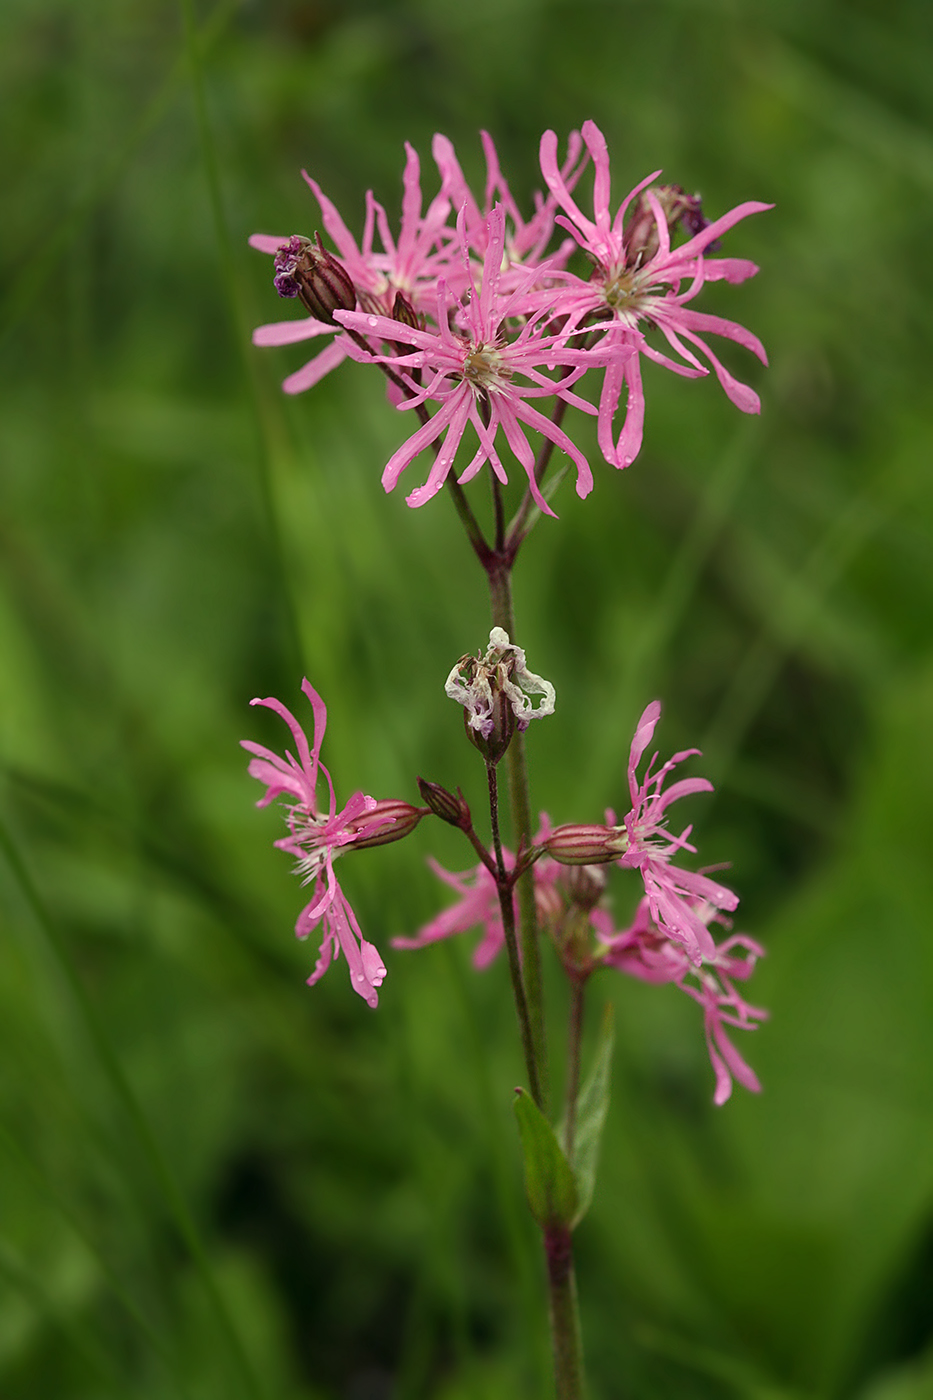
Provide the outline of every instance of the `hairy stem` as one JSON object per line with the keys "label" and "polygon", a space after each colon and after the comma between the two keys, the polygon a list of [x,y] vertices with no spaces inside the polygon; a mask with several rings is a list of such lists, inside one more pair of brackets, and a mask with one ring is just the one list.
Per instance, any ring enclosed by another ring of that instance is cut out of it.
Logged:
{"label": "hairy stem", "polygon": [[489,794],[490,818],[497,872],[497,886],[513,991],[519,1023],[529,1089],[536,1103],[541,1101],[539,1073],[535,1055],[529,1013],[516,933],[513,894],[514,882],[506,870],[502,850],[498,818],[498,794],[496,765],[488,761],[486,765]]}
{"label": "hairy stem", "polygon": [[[505,552],[512,563],[531,527],[529,522],[535,502],[529,482],[518,511],[509,526]],[[540,487],[555,446],[552,440],[546,437],[542,441],[533,469],[535,483]],[[559,426],[565,414],[567,405],[564,400],[558,398],[551,418],[555,426]]]}
{"label": "hairy stem", "polygon": [[501,485],[494,471],[490,468],[490,476],[495,524],[495,550],[501,556],[505,546],[505,521]]}
{"label": "hairy stem", "polygon": [[573,1259],[572,1235],[569,1226],[559,1225],[545,1229],[544,1240],[548,1275],[549,1305],[554,1361],[557,1400],[583,1400],[584,1394],[583,1360]]}
{"label": "hairy stem", "polygon": [[[492,553],[465,493],[456,478],[451,474],[447,476],[446,485],[451,496],[459,518],[464,527],[470,542],[479,561],[487,569]],[[435,455],[439,449],[435,444]]]}
{"label": "hairy stem", "polygon": [[[479,524],[462,488],[452,474],[447,474],[446,483],[454,503],[455,508],[480,563],[487,569],[492,553]],[[386,377],[407,398],[411,397],[409,386],[390,366],[383,362],[379,366]],[[371,356],[372,351],[364,337],[355,331],[346,328],[345,332]],[[415,406],[415,412],[422,425],[430,421],[430,415],[424,403]],[[436,440],[430,444],[435,459],[440,449],[440,444]]]}
{"label": "hairy stem", "polygon": [[584,982],[575,978],[571,982],[571,1000],[568,1033],[568,1053],[565,1120],[564,1147],[567,1158],[572,1164],[575,1136],[577,1105],[580,1083],[580,1057],[584,1004]]}

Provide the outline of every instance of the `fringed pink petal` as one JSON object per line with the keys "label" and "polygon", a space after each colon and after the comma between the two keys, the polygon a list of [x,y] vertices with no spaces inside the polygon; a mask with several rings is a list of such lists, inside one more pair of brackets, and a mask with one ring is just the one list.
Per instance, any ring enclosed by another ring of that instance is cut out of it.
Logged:
{"label": "fringed pink petal", "polygon": [[281,236],[261,234],[249,235],[248,242],[249,246],[264,253],[273,255],[289,241],[289,236]]}
{"label": "fringed pink petal", "polygon": [[312,759],[306,736],[303,729],[294,716],[283,704],[274,697],[256,698],[251,701],[251,705],[259,705],[271,709],[283,719],[290,729],[298,751],[299,759],[313,791],[316,781],[317,761]]}
{"label": "fringed pink petal", "polygon": [[255,329],[252,336],[252,343],[258,347],[277,347],[300,342],[325,334],[334,335],[334,327],[319,321],[312,317],[302,319],[266,324]]}
{"label": "fringed pink petal", "polygon": [[341,335],[330,345],[301,369],[288,376],[283,382],[283,390],[289,394],[296,394],[311,388],[342,362],[347,356],[346,343]]}
{"label": "fringed pink petal", "polygon": [[657,700],[650,703],[643,712],[637,724],[630,750],[628,770],[630,791],[633,804],[637,801],[639,792],[635,776],[635,772],[648,745],[651,741],[661,713],[661,703]]}

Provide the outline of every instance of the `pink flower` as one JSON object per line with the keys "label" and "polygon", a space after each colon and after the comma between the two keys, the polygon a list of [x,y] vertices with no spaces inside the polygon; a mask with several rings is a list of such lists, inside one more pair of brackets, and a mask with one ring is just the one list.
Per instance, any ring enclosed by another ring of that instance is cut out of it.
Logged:
{"label": "pink flower", "polygon": [[[502,271],[516,281],[527,268],[539,265],[544,258],[553,232],[557,201],[553,195],[545,197],[535,192],[535,214],[526,222],[520,212],[500,168],[494,143],[487,131],[480,131],[487,167],[484,206],[481,211],[464,177],[452,143],[446,136],[436,133],[432,145],[433,155],[442,179],[442,192],[448,195],[454,210],[464,212],[467,243],[482,259],[487,252],[490,234],[489,217],[497,202],[501,204],[507,219]],[[561,170],[562,177],[570,190],[574,187],[582,171],[585,160],[581,163],[582,142],[578,132],[571,132],[568,144],[568,156]],[[548,259],[548,267],[563,267],[574,246],[573,239],[565,239],[556,253]]]}
{"label": "pink flower", "polygon": [[658,930],[651,916],[649,901],[647,896],[640,901],[632,926],[622,931],[615,931],[610,913],[604,909],[597,910],[594,922],[602,948],[601,962],[642,981],[657,984],[677,982],[691,971],[691,964],[682,944],[674,942]]}
{"label": "pink flower", "polygon": [[[652,919],[649,898],[642,899],[631,927],[621,932],[613,932],[611,917],[603,910],[594,911],[593,922],[598,925],[603,948],[601,962],[649,983],[675,983],[703,1008],[707,1047],[716,1078],[714,1102],[719,1107],[731,1096],[733,1075],[745,1088],[759,1093],[760,1081],[727,1037],[726,1027],[752,1031],[769,1013],[746,1002],[735,989],[734,980],[747,981],[764,949],[747,935],[734,935],[717,947],[700,968],[693,967],[682,945],[674,942],[657,927]],[[706,924],[717,917],[712,907],[699,901],[694,908],[698,918]],[[743,955],[736,955],[735,949],[743,949]]]}
{"label": "pink flower", "polygon": [[[438,276],[446,262],[444,243],[452,236],[446,225],[450,204],[445,195],[436,195],[423,218],[419,158],[407,142],[401,222],[397,241],[392,237],[384,208],[367,191],[365,227],[360,248],[336,208],[306,171],[301,173],[320,204],[324,226],[336,246],[341,261],[363,302],[390,315],[399,291],[417,310],[428,306],[433,300]],[[256,346],[280,346],[335,333],[335,327],[311,317],[259,326],[252,336]],[[283,382],[284,391],[294,394],[310,388],[346,358],[349,338],[339,332],[332,344]],[[266,253],[279,254],[291,240],[285,236],[254,234],[248,239],[251,246]],[[372,247],[376,229],[382,245],[381,253]]]}
{"label": "pink flower", "polygon": [[648,704],[638,723],[630,751],[628,777],[632,806],[619,829],[623,853],[618,861],[619,867],[638,869],[642,876],[652,919],[666,935],[684,946],[687,955],[694,964],[713,957],[716,949],[705,922],[697,912],[697,901],[705,901],[715,909],[733,910],[739,901],[734,893],[705,874],[684,870],[672,864],[672,859],[680,850],[696,851],[688,840],[692,828],[688,826],[675,838],[667,832],[667,811],[673,802],[692,793],[712,791],[712,784],[704,778],[681,779],[663,792],[664,780],[676,765],[700,751],[693,749],[678,752],[655,773],[651,773],[658,754],[653,755],[640,785],[635,772],[652,737],[661,712],[660,701]]}
{"label": "pink flower", "polygon": [[[391,941],[393,948],[408,950],[422,948],[440,940],[478,927],[483,929],[483,938],[474,951],[473,962],[476,969],[483,969],[489,965],[504,944],[504,935],[496,879],[483,863],[469,870],[460,873],[447,871],[430,857],[429,866],[436,875],[460,896],[458,902],[440,913],[413,937],[396,936]],[[514,866],[514,855],[503,851],[507,868]]]}
{"label": "pink flower", "polygon": [[[324,931],[317,964],[307,984],[316,983],[342,948],[348,964],[353,988],[372,1008],[378,1005],[377,990],[387,973],[376,947],[364,939],[355,916],[334,875],[333,862],[345,846],[352,845],[362,834],[371,837],[377,824],[365,817],[379,806],[373,798],[358,791],[338,813],[331,775],[318,757],[326,726],[326,705],[306,678],[301,686],[313,709],[315,737],[311,748],[299,723],[287,708],[275,698],[253,699],[250,704],[269,707],[285,721],[292,733],[298,756],[297,760],[288,750],[283,758],[253,741],[242,741],[242,746],[254,755],[247,767],[250,775],[266,785],[266,792],[255,805],[263,808],[279,796],[286,798],[289,833],[274,844],[294,856],[304,883],[314,882],[313,897],[298,916],[295,932],[303,940],[322,922]],[[328,789],[328,810],[322,813],[316,800],[319,775],[323,773]]]}
{"label": "pink flower", "polygon": [[[413,346],[411,353],[367,357],[389,363],[405,380],[411,396],[397,405],[405,411],[435,399],[440,407],[391,457],[381,477],[386,492],[393,489],[405,467],[443,434],[444,439],[425,483],[406,498],[409,506],[419,506],[434,496],[441,488],[451,468],[468,422],[472,423],[479,441],[478,449],[458,479],[461,483],[472,479],[487,460],[502,483],[508,480],[494,442],[500,426],[511,450],[528,474],[533,496],[542,510],[553,515],[540,493],[534,477],[534,453],[525,435],[523,424],[540,432],[572,458],[577,468],[577,494],[584,498],[592,488],[593,478],[587,460],[564,431],[529,403],[528,399],[554,395],[590,413],[594,409],[568,390],[594,355],[565,347],[557,336],[544,336],[541,327],[542,310],[528,316],[512,340],[506,335],[505,322],[524,313],[525,295],[541,271],[533,268],[517,286],[503,290],[504,212],[498,204],[489,218],[489,239],[479,286],[470,263],[463,209],[458,218],[462,263],[469,290],[456,310],[464,330],[452,329],[448,320],[446,283],[438,283],[436,331],[407,326],[381,316],[359,312],[336,312],[336,320],[362,334]],[[539,370],[540,364],[571,366],[566,378],[554,382]],[[355,345],[351,352],[358,359],[367,358]]]}
{"label": "pink flower", "polygon": [[[483,929],[483,937],[473,953],[474,966],[479,970],[485,969],[494,959],[504,945],[505,939],[496,878],[483,862],[464,872],[448,872],[430,857],[428,863],[433,872],[460,896],[459,901],[440,913],[413,937],[398,936],[391,939],[393,948],[408,950],[422,948],[440,940],[476,928]],[[545,920],[554,902],[553,887],[560,869],[555,863],[544,858],[534,865],[535,894],[540,918]],[[515,858],[512,852],[503,847],[503,859],[507,871],[514,869]],[[513,891],[513,908],[518,922],[517,898]]]}
{"label": "pink flower", "polygon": [[[688,308],[706,281],[723,279],[736,284],[755,274],[757,267],[747,260],[705,256],[719,236],[748,215],[773,207],[759,202],[745,202],[710,224],[700,217],[696,200],[678,199],[668,216],[658,196],[666,192],[649,188],[660,172],[648,176],[627,196],[613,216],[610,207],[609,155],[604,137],[593,121],[584,122],[581,133],[595,166],[592,220],[579,209],[557,160],[557,137],[552,130],[543,134],[540,151],[541,170],[550,191],[565,212],[556,219],[568,229],[595,266],[589,281],[572,278],[554,301],[554,315],[567,318],[562,332],[568,337],[589,326],[618,352],[607,363],[599,409],[598,434],[600,448],[609,463],[621,468],[630,464],[641,447],[644,410],[639,354],[682,375],[693,377],[709,373],[690,346],[700,351],[711,364],[729,398],[745,413],[760,412],[759,397],[726,370],[701,335],[709,331],[739,342],[767,364],[766,353],[756,336],[736,323]],[[671,222],[688,221],[697,231],[679,248],[670,248]],[[675,360],[648,343],[640,325],[657,328],[680,360]],[[613,420],[623,386],[627,387],[627,414],[617,441],[613,439]],[[623,224],[630,207],[633,215],[627,227]]]}
{"label": "pink flower", "polygon": [[[714,958],[698,976],[698,987],[681,982],[681,988],[703,1007],[705,1032],[710,1059],[716,1076],[715,1104],[719,1107],[731,1096],[733,1075],[745,1088],[759,1093],[761,1086],[757,1077],[732,1044],[726,1033],[727,1026],[745,1030],[757,1029],[756,1023],[767,1018],[768,1011],[749,1005],[733,987],[733,979],[746,980],[751,974],[757,957],[764,955],[764,948],[745,935],[735,935],[720,946]],[[747,957],[734,956],[730,950],[736,947],[745,948]]]}

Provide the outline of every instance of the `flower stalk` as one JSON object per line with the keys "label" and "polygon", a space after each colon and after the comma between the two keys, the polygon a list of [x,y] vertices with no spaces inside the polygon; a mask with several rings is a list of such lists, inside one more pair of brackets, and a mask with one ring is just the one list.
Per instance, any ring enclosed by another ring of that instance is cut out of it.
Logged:
{"label": "flower stalk", "polygon": [[[519,911],[519,934],[522,957],[521,971],[529,1023],[529,1031],[539,1092],[532,1091],[536,1102],[543,1112],[547,1111],[549,1081],[542,990],[540,944],[533,871],[529,869],[515,882]],[[524,735],[519,731],[514,736],[506,755],[513,841],[517,849],[531,846],[531,812]],[[511,583],[511,563],[497,555],[487,571],[493,623],[514,637],[515,627]]]}
{"label": "flower stalk", "polygon": [[583,1357],[573,1253],[572,1231],[568,1225],[557,1225],[545,1230],[544,1240],[548,1279],[549,1313],[554,1361],[557,1400],[584,1400],[585,1392]]}
{"label": "flower stalk", "polygon": [[496,881],[513,993],[518,1018],[529,1088],[536,1105],[541,1106],[540,1074],[522,966],[516,934],[513,893],[515,878],[507,873],[503,856],[498,817],[498,789],[496,763],[487,761],[486,765],[492,837],[496,860]]}
{"label": "flower stalk", "polygon": [[571,983],[571,997],[568,1033],[567,1060],[567,1076],[565,1108],[564,1151],[569,1161],[573,1162],[576,1128],[577,1105],[580,1086],[581,1047],[584,1016],[585,982],[583,978],[572,978]]}

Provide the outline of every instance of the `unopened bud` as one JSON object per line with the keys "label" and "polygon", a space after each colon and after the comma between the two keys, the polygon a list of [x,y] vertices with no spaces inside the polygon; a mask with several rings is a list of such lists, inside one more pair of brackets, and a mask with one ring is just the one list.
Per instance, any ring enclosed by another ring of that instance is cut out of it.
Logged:
{"label": "unopened bud", "polygon": [[658,253],[659,243],[657,220],[647,195],[654,194],[666,220],[669,232],[673,233],[679,222],[691,237],[702,230],[710,222],[703,216],[700,195],[689,196],[679,185],[653,186],[641,194],[635,202],[623,234],[627,265],[643,265]]}
{"label": "unopened bud", "polygon": [[552,830],[543,843],[548,854],[559,863],[572,866],[584,866],[607,863],[618,858],[618,831],[612,827],[594,824],[566,824]]}
{"label": "unopened bud", "polygon": [[274,285],[280,296],[288,298],[297,296],[312,316],[328,325],[337,326],[333,313],[338,310],[354,310],[357,303],[356,291],[352,279],[339,261],[323,247],[319,236],[315,234],[316,245],[303,236],[294,235],[276,252]]}
{"label": "unopened bud", "polygon": [[556,939],[558,951],[565,970],[572,979],[584,981],[593,970],[592,943],[592,933],[589,918],[589,911],[574,905],[567,913]]}
{"label": "unopened bud", "polygon": [[367,849],[394,842],[404,838],[412,832],[425,814],[425,810],[398,799],[378,800],[373,808],[348,824],[348,829],[358,834],[352,842],[352,849],[357,850]]}
{"label": "unopened bud", "polygon": [[565,888],[573,905],[587,912],[595,908],[605,892],[607,884],[607,877],[602,865],[587,864],[571,866],[565,878]]}
{"label": "unopened bud", "polygon": [[418,777],[418,788],[425,802],[433,814],[448,823],[461,829],[468,829],[471,824],[471,815],[470,810],[459,789],[456,797],[441,786]]}
{"label": "unopened bud", "polygon": [[409,300],[401,291],[397,291],[395,297],[392,310],[392,318],[410,328],[419,329],[424,329],[424,320],[418,314]]}

